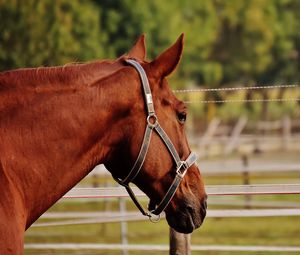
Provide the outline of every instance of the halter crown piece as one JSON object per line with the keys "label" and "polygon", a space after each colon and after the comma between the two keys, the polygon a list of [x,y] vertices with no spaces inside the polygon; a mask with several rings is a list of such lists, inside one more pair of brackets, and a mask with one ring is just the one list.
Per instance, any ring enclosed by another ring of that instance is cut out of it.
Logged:
{"label": "halter crown piece", "polygon": [[[181,160],[173,144],[168,136],[160,125],[156,116],[153,103],[152,96],[147,76],[143,68],[137,61],[132,59],[126,60],[126,64],[127,63],[135,68],[139,74],[141,80],[147,112],[147,116],[146,118],[147,124],[144,135],[141,147],[139,153],[135,162],[132,168],[127,176],[123,179],[116,178],[115,180],[121,185],[125,187],[132,200],[143,215],[148,216],[151,221],[156,221],[153,219],[154,215],[158,216],[157,220],[159,221],[160,215],[169,204],[181,182],[190,166],[191,166],[196,162],[197,158],[196,154],[192,152],[190,154],[185,161]],[[176,176],[161,202],[157,205],[149,203],[148,208],[147,212],[143,207],[138,201],[129,184],[137,176],[141,169],[144,163],[149,148],[151,136],[154,129],[166,146],[172,157],[176,165]]]}

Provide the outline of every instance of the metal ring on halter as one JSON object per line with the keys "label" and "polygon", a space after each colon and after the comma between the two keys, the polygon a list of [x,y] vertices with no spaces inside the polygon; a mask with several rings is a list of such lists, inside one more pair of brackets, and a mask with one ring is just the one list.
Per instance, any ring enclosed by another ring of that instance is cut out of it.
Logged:
{"label": "metal ring on halter", "polygon": [[[149,211],[149,216],[148,214],[149,220],[153,223],[158,223],[160,221],[161,215],[162,214],[156,215],[155,215],[150,212]],[[156,216],[158,217],[153,217]]]}
{"label": "metal ring on halter", "polygon": [[156,127],[158,123],[158,120],[156,115],[154,114],[149,115],[147,116],[147,120],[148,126],[152,129]]}

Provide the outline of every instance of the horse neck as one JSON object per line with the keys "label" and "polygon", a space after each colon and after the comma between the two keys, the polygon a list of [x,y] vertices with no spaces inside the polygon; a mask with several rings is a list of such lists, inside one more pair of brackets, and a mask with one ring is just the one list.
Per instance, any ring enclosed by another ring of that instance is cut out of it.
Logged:
{"label": "horse neck", "polygon": [[22,191],[28,215],[27,227],[31,225],[37,218],[93,169],[98,164],[103,163],[116,143],[121,139],[122,132],[116,132],[111,127],[116,126],[119,120],[125,117],[134,101],[126,97],[135,98],[134,89],[128,89],[127,85],[132,87],[134,82],[126,83],[126,77],[123,70],[119,70],[115,74],[100,80],[91,86],[81,86],[77,89],[63,89],[58,93],[56,85],[54,90],[40,91],[34,95],[28,95],[26,100],[30,100],[30,109],[21,107],[17,115],[21,118],[11,125],[13,140],[18,141],[10,147],[10,154],[18,159],[18,168],[14,168],[14,172],[10,172],[10,177],[20,187],[16,188]]}

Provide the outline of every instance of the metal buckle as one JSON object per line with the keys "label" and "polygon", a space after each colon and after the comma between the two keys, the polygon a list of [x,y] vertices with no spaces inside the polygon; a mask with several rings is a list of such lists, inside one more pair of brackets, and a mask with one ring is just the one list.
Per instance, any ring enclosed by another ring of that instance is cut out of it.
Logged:
{"label": "metal buckle", "polygon": [[[187,169],[186,162],[184,161],[180,161],[179,167],[178,165],[176,172],[177,174],[180,178],[184,178],[184,177],[186,173],[188,168]],[[183,167],[183,172],[181,172],[181,170]]]}

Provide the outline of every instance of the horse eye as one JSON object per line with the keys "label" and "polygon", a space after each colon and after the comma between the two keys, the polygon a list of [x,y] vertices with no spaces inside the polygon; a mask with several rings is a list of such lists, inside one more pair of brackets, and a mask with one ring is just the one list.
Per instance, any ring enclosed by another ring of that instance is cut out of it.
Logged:
{"label": "horse eye", "polygon": [[177,114],[178,120],[182,123],[184,123],[186,120],[187,116],[185,112],[181,112]]}

